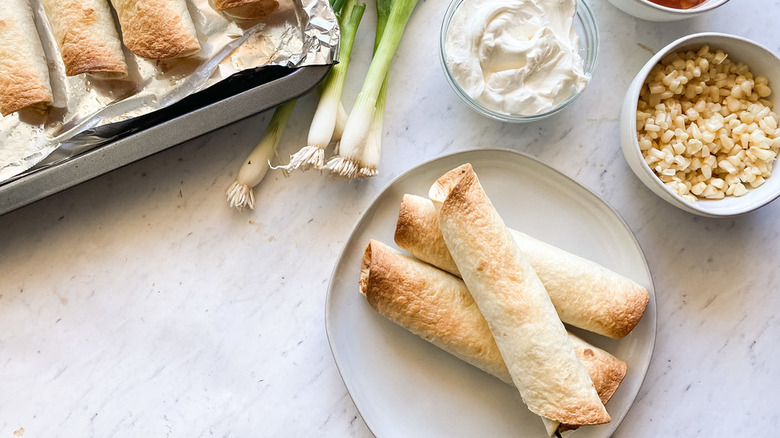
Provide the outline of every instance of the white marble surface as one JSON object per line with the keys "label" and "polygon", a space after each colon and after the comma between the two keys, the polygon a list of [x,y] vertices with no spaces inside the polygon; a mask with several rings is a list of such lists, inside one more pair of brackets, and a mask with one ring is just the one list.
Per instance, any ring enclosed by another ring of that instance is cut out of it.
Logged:
{"label": "white marble surface", "polygon": [[[602,0],[591,0],[601,32],[601,54],[594,80],[579,101],[558,116],[530,125],[509,125],[483,119],[462,105],[447,85],[437,59],[439,25],[447,2],[421,1],[410,24],[393,69],[380,176],[367,181],[345,182],[314,173],[297,174],[288,179],[274,172],[257,188],[258,209],[240,214],[228,208],[223,194],[270,116],[262,113],[5,215],[0,220],[0,437],[203,437],[304,436],[363,437],[371,435],[342,383],[329,349],[324,326],[324,305],[329,276],[342,246],[365,206],[390,179],[417,163],[454,151],[484,147],[510,148],[537,157],[594,190],[617,209],[637,236],[654,276],[658,309],[658,333],[653,360],[638,398],[615,437],[765,436],[780,420],[780,350],[775,346],[780,335],[780,277],[776,252],[780,242],[780,201],[735,219],[705,219],[685,213],[657,198],[633,176],[619,151],[618,114],[623,92],[652,51],[687,33],[712,30],[744,35],[780,52],[780,1],[736,0],[702,18],[664,25],[634,20]],[[279,152],[290,155],[304,140],[314,101],[302,100]],[[353,55],[355,73],[367,67],[373,24],[371,5]],[[344,102],[352,101],[359,85],[351,82]]]}

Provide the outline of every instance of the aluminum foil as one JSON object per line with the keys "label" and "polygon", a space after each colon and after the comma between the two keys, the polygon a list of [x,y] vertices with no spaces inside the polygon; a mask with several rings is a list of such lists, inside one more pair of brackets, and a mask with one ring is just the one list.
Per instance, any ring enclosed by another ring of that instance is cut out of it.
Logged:
{"label": "aluminum foil", "polygon": [[168,60],[150,60],[139,57],[124,49],[130,75],[123,80],[102,80],[86,75],[67,77],[57,46],[40,0],[31,0],[36,20],[36,26],[48,60],[54,99],[52,107],[45,115],[26,110],[0,118],[0,183],[23,176],[25,172],[57,163],[111,140],[105,136],[90,135],[96,128],[117,126],[114,136],[133,128],[133,121],[144,115],[168,106],[244,70],[273,65],[292,68],[333,63],[337,54],[339,33],[336,18],[327,0],[279,0],[279,8],[260,22],[241,21],[215,11],[209,0],[187,0],[191,16],[198,31],[202,51],[190,57]]}

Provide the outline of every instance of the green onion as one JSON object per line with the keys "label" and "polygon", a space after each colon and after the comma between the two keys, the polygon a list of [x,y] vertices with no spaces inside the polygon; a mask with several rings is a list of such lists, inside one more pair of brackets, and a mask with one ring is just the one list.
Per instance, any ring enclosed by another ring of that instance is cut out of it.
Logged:
{"label": "green onion", "polygon": [[[366,147],[364,152],[365,162],[373,162],[378,163],[380,159],[386,98],[389,79],[389,70],[384,79],[378,97],[373,119],[366,142]],[[376,0],[377,20],[374,45],[373,50],[375,54],[378,47],[389,17],[392,5],[392,0]],[[371,177],[377,174],[377,167],[366,167],[359,170],[359,177]]]}
{"label": "green onion", "polygon": [[354,39],[365,9],[365,4],[358,5],[356,0],[346,0],[343,6],[333,5],[342,8],[339,12],[338,8],[339,24],[341,33],[339,46],[338,61],[332,68],[323,83],[321,96],[309,130],[307,145],[291,156],[290,163],[284,168],[289,171],[298,169],[305,170],[312,168],[321,169],[324,165],[324,151],[334,138],[334,133],[338,134],[337,130],[339,115],[345,116],[346,112],[341,105],[341,97],[343,90]]}
{"label": "green onion", "polygon": [[332,142],[336,142],[340,141],[348,116],[346,110],[343,105],[339,101],[338,111],[336,121],[332,138]]}
{"label": "green onion", "polygon": [[261,182],[269,169],[270,161],[275,155],[281,137],[295,105],[297,100],[292,100],[276,108],[266,128],[262,139],[250,154],[241,167],[236,180],[228,189],[226,194],[229,205],[241,211],[245,206],[254,210],[255,202],[253,188]]}
{"label": "green onion", "polygon": [[376,176],[378,172],[377,168],[381,155],[381,146],[383,134],[383,125],[387,90],[387,86],[383,84],[378,97],[375,112],[369,131],[362,154],[362,162],[365,164],[361,166],[356,166],[358,175],[342,175],[350,178],[355,177],[369,177]]}
{"label": "green onion", "polygon": [[375,40],[375,51],[362,87],[349,116],[339,146],[339,155],[331,159],[326,167],[336,174],[350,178],[376,175],[380,158],[382,126],[386,96],[387,80],[390,65],[406,26],[418,0],[377,0],[377,35],[378,45]]}

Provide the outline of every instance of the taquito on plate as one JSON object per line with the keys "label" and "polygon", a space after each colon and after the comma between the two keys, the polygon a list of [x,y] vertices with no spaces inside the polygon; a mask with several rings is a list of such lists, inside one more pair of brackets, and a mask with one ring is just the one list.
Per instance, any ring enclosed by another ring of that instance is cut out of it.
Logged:
{"label": "taquito on plate", "polygon": [[[514,385],[491,331],[463,281],[458,277],[400,252],[376,240],[371,240],[365,250],[361,265],[360,290],[371,307],[386,318],[453,355],[509,384]],[[606,404],[618,388],[626,373],[625,362],[569,333],[576,355],[583,364],[602,402]],[[562,431],[577,427],[556,424],[548,429]]]}
{"label": "taquito on plate", "polygon": [[488,198],[470,164],[466,164],[448,172],[433,184],[428,195],[438,207],[438,223],[446,244],[467,287],[486,321],[514,384],[531,412],[548,419],[566,424],[579,425],[602,424],[611,420],[582,362],[576,356],[573,345],[544,287],[525,256],[520,251],[500,216]]}
{"label": "taquito on plate", "polygon": [[73,76],[84,73],[89,73],[101,78],[120,78],[127,75],[127,67],[120,39],[115,26],[108,0],[42,0],[43,5],[57,43],[67,76]]}
{"label": "taquito on plate", "polygon": [[27,0],[1,0],[0,5],[0,112],[4,116],[28,107],[44,110],[53,99],[48,68],[43,48],[36,29],[32,10]]}
{"label": "taquito on plate", "polygon": [[165,59],[189,56],[199,51],[200,47],[195,27],[187,7],[186,0],[111,0],[119,19],[124,44],[132,52],[140,57],[152,59]]}
{"label": "taquito on plate", "polygon": [[[613,338],[622,338],[629,334],[640,320],[649,301],[649,291],[635,282],[596,263],[535,239],[521,232],[510,229],[510,233],[523,254],[527,257],[546,290],[561,320],[576,327]],[[418,258],[458,276],[460,273],[447,247],[439,227],[436,209],[430,199],[408,194],[402,198],[394,239],[398,246]]]}

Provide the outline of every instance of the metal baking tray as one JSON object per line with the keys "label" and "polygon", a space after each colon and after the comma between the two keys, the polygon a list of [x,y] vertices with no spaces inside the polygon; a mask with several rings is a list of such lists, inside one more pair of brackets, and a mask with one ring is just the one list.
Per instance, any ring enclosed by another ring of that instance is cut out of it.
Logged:
{"label": "metal baking tray", "polygon": [[143,116],[142,123],[134,123],[133,128],[97,147],[55,164],[30,171],[0,184],[0,215],[4,214],[68,188],[206,133],[303,95],[310,91],[325,77],[331,65],[315,65],[294,69],[272,66],[241,72],[202,91],[194,94],[168,107]]}

